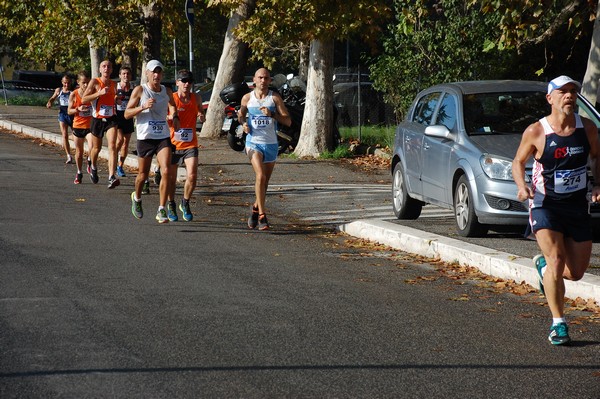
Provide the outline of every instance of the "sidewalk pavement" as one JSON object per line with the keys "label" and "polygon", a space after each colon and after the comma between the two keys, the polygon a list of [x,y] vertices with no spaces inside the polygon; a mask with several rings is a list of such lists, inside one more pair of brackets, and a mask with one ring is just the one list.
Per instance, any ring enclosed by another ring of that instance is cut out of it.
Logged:
{"label": "sidewalk pavement", "polygon": [[[355,237],[366,239],[384,244],[398,250],[448,262],[455,262],[477,268],[483,273],[505,279],[511,279],[517,282],[525,282],[535,287],[539,286],[537,272],[530,259],[453,239],[447,237],[384,221],[372,220],[359,220],[339,226],[339,230]],[[18,106],[0,107],[0,127],[26,135],[50,141],[61,145],[62,141],[56,117],[57,111],[38,107]],[[574,298],[594,299],[600,305],[600,276],[586,273],[583,279],[576,282],[566,281],[567,297]],[[125,163],[132,168],[137,168],[137,157],[128,156]],[[185,170],[180,167],[177,180],[182,180],[185,176]],[[105,146],[99,155],[105,159],[109,153]],[[135,134],[131,145],[135,148]]]}
{"label": "sidewalk pavement", "polygon": [[[57,115],[58,113],[56,109],[49,109],[37,106],[12,106],[0,106],[0,127],[36,138],[46,140],[62,146],[62,136],[58,126]],[[137,157],[133,156],[128,156],[125,160],[124,165],[137,169],[138,166]],[[104,159],[108,159],[108,147],[104,146],[98,156]],[[181,168],[178,171],[178,181],[183,181],[186,175],[185,170]],[[129,152],[136,148],[135,133],[130,141]],[[151,171],[159,165],[154,158],[152,161]],[[74,142],[70,138],[71,149],[74,150]],[[87,152],[87,141],[83,146]]]}

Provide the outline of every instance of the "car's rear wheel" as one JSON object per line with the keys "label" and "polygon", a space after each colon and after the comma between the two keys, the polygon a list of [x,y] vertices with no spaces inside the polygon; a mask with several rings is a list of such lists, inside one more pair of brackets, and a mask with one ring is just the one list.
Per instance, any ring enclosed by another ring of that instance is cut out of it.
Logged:
{"label": "car's rear wheel", "polygon": [[399,219],[417,219],[421,212],[423,203],[412,198],[408,194],[405,179],[401,162],[398,162],[394,168],[392,185],[393,205],[394,214]]}
{"label": "car's rear wheel", "polygon": [[475,213],[473,202],[473,196],[466,177],[463,174],[459,179],[454,192],[454,212],[456,225],[459,235],[467,237],[476,237],[485,235],[488,230],[487,226],[480,223],[479,222]]}

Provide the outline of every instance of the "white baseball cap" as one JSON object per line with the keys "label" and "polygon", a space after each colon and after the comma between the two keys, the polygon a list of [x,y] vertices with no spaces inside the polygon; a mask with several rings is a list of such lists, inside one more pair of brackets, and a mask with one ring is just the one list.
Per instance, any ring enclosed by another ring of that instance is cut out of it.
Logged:
{"label": "white baseball cap", "polygon": [[154,70],[158,67],[162,69],[163,70],[165,69],[163,65],[160,61],[156,60],[151,60],[147,63],[146,68],[146,70],[154,72]]}
{"label": "white baseball cap", "polygon": [[562,75],[550,81],[548,85],[548,89],[547,94],[551,94],[553,90],[558,89],[570,83],[574,84],[577,86],[578,90],[581,89],[581,84],[577,81],[565,75]]}

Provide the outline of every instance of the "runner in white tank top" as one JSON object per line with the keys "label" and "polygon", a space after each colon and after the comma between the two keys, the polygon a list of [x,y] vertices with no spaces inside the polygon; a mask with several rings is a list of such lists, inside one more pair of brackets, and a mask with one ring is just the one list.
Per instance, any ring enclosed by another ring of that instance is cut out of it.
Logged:
{"label": "runner in white tank top", "polygon": [[149,88],[147,83],[141,85],[142,87],[142,92],[140,100],[140,104],[146,104],[150,99],[154,99],[154,103],[151,108],[147,108],[140,112],[136,117],[136,124],[137,140],[156,139],[170,138],[170,131],[167,123],[168,105],[172,98],[167,94],[165,86],[160,85],[160,92],[156,92]]}
{"label": "runner in white tank top", "polygon": [[150,60],[146,66],[146,74],[148,83],[135,87],[132,93],[124,115],[128,119],[136,117],[137,137],[138,172],[135,183],[135,191],[131,194],[132,204],[131,210],[135,218],[139,219],[143,217],[143,212],[141,200],[142,188],[147,179],[152,163],[152,158],[155,154],[161,171],[162,177],[159,186],[159,205],[156,219],[160,224],[169,222],[165,207],[167,200],[169,181],[169,167],[171,163],[171,147],[170,132],[167,122],[167,118],[171,119],[176,130],[180,129],[179,118],[171,89],[161,85],[164,67],[158,60]]}
{"label": "runner in white tank top", "polygon": [[248,112],[248,117],[250,132],[247,138],[247,142],[258,144],[277,144],[277,120],[270,116],[266,116],[262,110],[265,106],[269,111],[270,115],[274,115],[276,112],[276,106],[273,97],[273,92],[269,90],[267,95],[262,99],[258,99],[254,91],[250,92],[250,97],[247,104]]}
{"label": "runner in white tank top", "polygon": [[269,90],[269,85],[272,79],[268,70],[264,68],[259,68],[253,78],[255,86],[253,91],[245,95],[242,99],[238,118],[248,136],[246,142],[246,151],[249,157],[255,173],[255,198],[248,221],[248,227],[252,229],[258,227],[259,230],[266,230],[270,228],[266,215],[265,200],[269,181],[274,168],[278,150],[276,131],[278,122],[287,126],[291,126],[291,117],[280,95]]}

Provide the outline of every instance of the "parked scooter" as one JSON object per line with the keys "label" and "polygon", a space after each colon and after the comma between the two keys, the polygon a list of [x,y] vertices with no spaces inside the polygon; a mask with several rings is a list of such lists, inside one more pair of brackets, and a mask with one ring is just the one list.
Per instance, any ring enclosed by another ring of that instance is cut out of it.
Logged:
{"label": "parked scooter", "polygon": [[300,137],[301,127],[304,112],[306,92],[306,85],[301,79],[290,74],[287,77],[281,74],[278,74],[273,77],[272,85],[276,91],[280,94],[291,118],[291,126],[279,125],[277,133],[278,137],[279,149],[280,154],[288,151],[293,152],[297,145]]}
{"label": "parked scooter", "polygon": [[245,147],[246,134],[243,129],[238,120],[238,114],[241,104],[241,100],[244,95],[250,91],[250,90],[245,81],[240,83],[236,83],[226,86],[220,93],[221,100],[226,104],[225,111],[225,116],[222,127],[222,132],[227,135],[227,140],[230,147],[236,151],[243,151]]}

